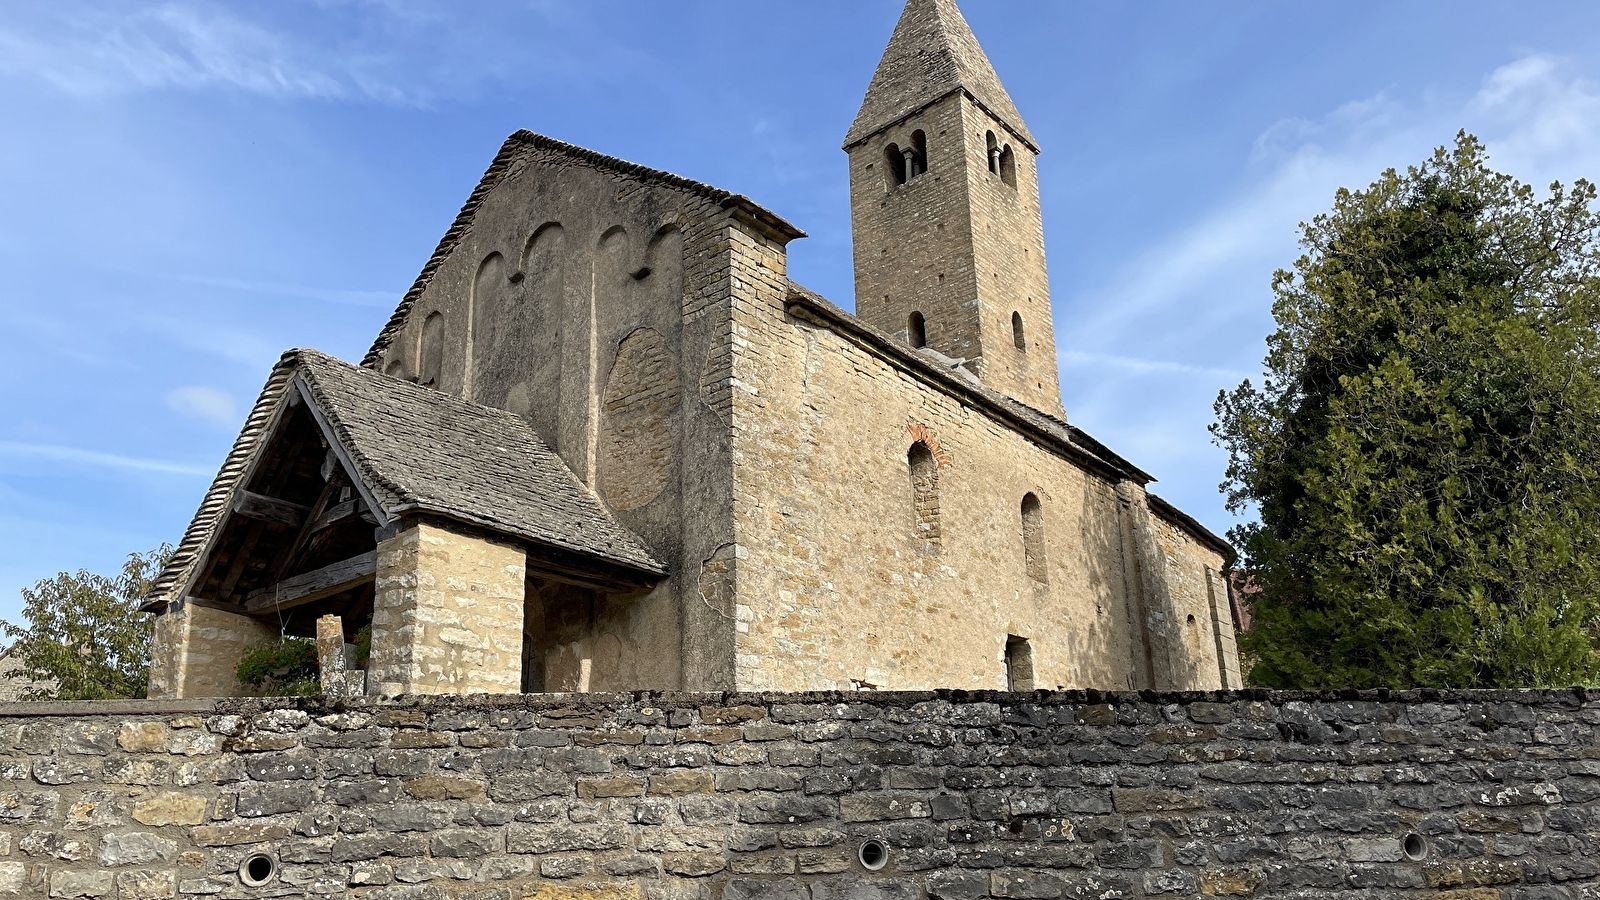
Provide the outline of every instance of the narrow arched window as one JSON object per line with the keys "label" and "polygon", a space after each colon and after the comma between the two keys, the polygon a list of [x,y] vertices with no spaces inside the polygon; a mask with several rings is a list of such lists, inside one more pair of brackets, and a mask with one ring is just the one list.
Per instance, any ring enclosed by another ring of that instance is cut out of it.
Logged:
{"label": "narrow arched window", "polygon": [[925,318],[920,312],[912,312],[908,319],[907,340],[911,347],[919,349],[927,346]]}
{"label": "narrow arched window", "polygon": [[1017,186],[1017,178],[1015,156],[1009,144],[1001,148],[998,159],[1000,176],[1005,183],[1013,188]]}
{"label": "narrow arched window", "polygon": [[937,551],[942,545],[942,534],[938,490],[938,467],[937,460],[928,444],[922,440],[912,444],[908,452],[908,460],[913,494],[915,535],[925,548]]}
{"label": "narrow arched window", "polygon": [[899,145],[891,143],[887,147],[885,151],[886,172],[890,187],[905,184],[908,179],[907,162],[906,157]]}
{"label": "narrow arched window", "polygon": [[996,175],[1000,174],[1000,148],[995,132],[989,131],[986,137],[986,155],[989,173]]}
{"label": "narrow arched window", "polygon": [[910,151],[908,159],[908,178],[914,178],[928,172],[927,141],[925,131],[917,130],[912,135]]}
{"label": "narrow arched window", "polygon": [[443,365],[445,329],[445,323],[443,313],[435,311],[424,320],[421,342],[420,363],[418,374],[419,383],[428,387],[438,388]]}
{"label": "narrow arched window", "polygon": [[1021,505],[1022,532],[1026,571],[1029,577],[1041,583],[1048,583],[1048,575],[1043,518],[1041,504],[1036,494],[1030,492],[1023,499]]}
{"label": "narrow arched window", "polygon": [[1023,319],[1019,312],[1014,311],[1012,317],[1012,323],[1013,339],[1015,348],[1022,351],[1026,351],[1027,346],[1024,323]]}

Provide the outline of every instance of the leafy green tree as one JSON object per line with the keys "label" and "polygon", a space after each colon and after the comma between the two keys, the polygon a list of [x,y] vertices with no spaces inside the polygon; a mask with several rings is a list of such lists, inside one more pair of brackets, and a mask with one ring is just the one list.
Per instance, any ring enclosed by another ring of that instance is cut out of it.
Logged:
{"label": "leafy green tree", "polygon": [[128,556],[119,577],[106,577],[81,570],[74,574],[63,572],[22,591],[24,625],[0,620],[0,628],[11,641],[9,655],[21,664],[21,673],[36,684],[24,697],[31,700],[57,699],[66,700],[141,699],[147,697],[153,617],[137,612],[155,578],[172,554],[172,547],[164,545],[156,550]]}
{"label": "leafy green tree", "polygon": [[1405,174],[1390,170],[1364,191],[1339,190],[1333,209],[1302,226],[1305,255],[1273,280],[1277,329],[1270,339],[1263,387],[1246,383],[1218,397],[1213,435],[1231,456],[1226,483],[1231,510],[1257,510],[1260,520],[1233,530],[1253,593],[1254,625],[1242,648],[1256,659],[1250,680],[1265,687],[1529,687],[1592,684],[1598,674],[1595,629],[1600,600],[1600,218],[1591,209],[1596,189],[1584,180],[1540,198],[1530,187],[1488,168],[1484,146],[1466,133]]}

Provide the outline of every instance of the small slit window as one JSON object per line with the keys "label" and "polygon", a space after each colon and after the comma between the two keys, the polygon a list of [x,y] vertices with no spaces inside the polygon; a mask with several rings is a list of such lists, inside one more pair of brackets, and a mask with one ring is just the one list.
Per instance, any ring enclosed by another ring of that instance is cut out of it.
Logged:
{"label": "small slit window", "polygon": [[938,467],[937,460],[928,444],[923,441],[915,441],[907,452],[913,493],[915,538],[928,550],[937,551],[942,545],[942,534],[938,490]]}
{"label": "small slit window", "polygon": [[920,312],[912,312],[908,319],[907,340],[911,347],[920,349],[927,346],[925,318]]}
{"label": "small slit window", "polygon": [[1020,312],[1014,311],[1012,317],[1012,326],[1014,346],[1018,350],[1026,352],[1027,347],[1024,322]]}
{"label": "small slit window", "polygon": [[1035,688],[1034,670],[1030,642],[1025,638],[1009,634],[1006,639],[1005,658],[1007,690],[1014,692],[1032,692]]}
{"label": "small slit window", "polygon": [[1030,578],[1040,583],[1048,583],[1048,572],[1042,507],[1038,497],[1033,493],[1027,493],[1023,499],[1021,505],[1022,532],[1026,572]]}

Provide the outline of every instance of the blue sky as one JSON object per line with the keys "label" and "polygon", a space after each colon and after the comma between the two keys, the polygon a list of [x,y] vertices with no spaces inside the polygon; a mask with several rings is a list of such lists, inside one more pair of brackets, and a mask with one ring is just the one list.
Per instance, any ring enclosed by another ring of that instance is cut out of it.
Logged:
{"label": "blue sky", "polygon": [[[178,538],[279,352],[304,345],[358,360],[506,136],[523,127],[750,195],[813,235],[791,246],[792,277],[848,307],[852,294],[845,158],[839,147],[900,9],[898,0],[477,0],[267,0],[138,2],[39,0],[7,3],[0,34],[0,332],[6,339],[0,402],[0,616],[15,617],[21,588],[62,569],[113,570],[122,555]],[[1336,187],[1367,185],[1383,168],[1414,163],[1465,127],[1485,139],[1497,166],[1537,185],[1600,173],[1600,4],[1523,2],[1074,2],[1070,0],[965,0],[963,8],[1040,143],[1046,233],[1066,408],[1072,420],[1161,479],[1154,488],[1221,533],[1232,524],[1217,490],[1225,460],[1206,435],[1215,393],[1258,371],[1270,323],[1270,274],[1296,258],[1296,223],[1328,207]]]}

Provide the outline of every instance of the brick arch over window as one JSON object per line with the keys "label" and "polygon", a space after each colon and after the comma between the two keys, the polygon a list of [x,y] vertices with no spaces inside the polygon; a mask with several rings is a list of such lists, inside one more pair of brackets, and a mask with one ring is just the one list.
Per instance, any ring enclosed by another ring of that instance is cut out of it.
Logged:
{"label": "brick arch over window", "polygon": [[1048,583],[1048,571],[1045,536],[1041,502],[1036,494],[1030,492],[1023,497],[1021,505],[1022,536],[1026,571],[1030,578],[1041,583]]}
{"label": "brick arch over window", "polygon": [[907,426],[907,433],[908,443],[920,441],[928,445],[938,463],[940,469],[950,468],[951,462],[949,453],[943,448],[935,431],[930,427],[921,423],[912,423]]}

